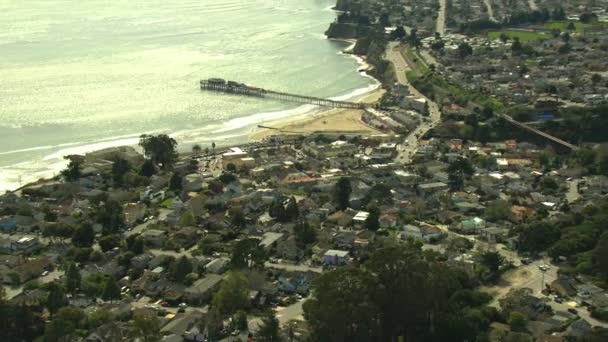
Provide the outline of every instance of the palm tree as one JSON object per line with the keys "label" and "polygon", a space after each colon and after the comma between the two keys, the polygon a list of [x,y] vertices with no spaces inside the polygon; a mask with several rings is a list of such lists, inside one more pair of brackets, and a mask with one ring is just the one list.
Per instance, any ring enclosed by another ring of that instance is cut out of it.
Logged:
{"label": "palm tree", "polygon": [[201,155],[200,154],[202,150],[201,146],[198,144],[194,144],[192,148],[192,154],[195,156]]}

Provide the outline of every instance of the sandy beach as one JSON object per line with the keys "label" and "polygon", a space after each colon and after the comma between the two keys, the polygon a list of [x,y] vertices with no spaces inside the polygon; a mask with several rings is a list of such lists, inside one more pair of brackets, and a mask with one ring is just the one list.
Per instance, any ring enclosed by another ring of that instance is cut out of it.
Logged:
{"label": "sandy beach", "polygon": [[[316,132],[336,132],[340,131],[349,132],[360,132],[363,134],[378,133],[379,131],[369,126],[360,119],[364,110],[348,109],[339,109],[331,109],[314,113],[305,114],[270,122],[261,123],[261,125],[274,128],[272,129],[260,128],[250,135],[250,140],[261,140],[271,135],[284,134],[308,134]],[[378,101],[385,91],[381,87],[361,97],[357,102],[370,103]]]}

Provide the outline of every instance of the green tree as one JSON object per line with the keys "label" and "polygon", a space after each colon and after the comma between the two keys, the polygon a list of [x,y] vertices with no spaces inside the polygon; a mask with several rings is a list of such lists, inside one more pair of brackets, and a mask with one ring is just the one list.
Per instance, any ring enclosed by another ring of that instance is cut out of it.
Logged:
{"label": "green tree", "polygon": [[511,214],[510,208],[511,208],[510,204],[504,200],[494,200],[496,201],[489,202],[486,207],[484,215],[487,220],[493,222],[499,221],[501,220],[505,220],[509,218]]}
{"label": "green tree", "polygon": [[81,276],[79,271],[78,268],[75,263],[70,263],[70,264],[67,269],[66,274],[66,288],[69,293],[74,294],[77,292],[81,285]]}
{"label": "green tree", "polygon": [[128,161],[122,158],[116,158],[113,163],[111,172],[112,178],[113,181],[116,186],[122,186],[123,184],[125,174],[130,170],[130,166]]}
{"label": "green tree", "polygon": [[174,172],[169,182],[169,190],[176,192],[178,192],[182,190],[183,177],[178,173]]}
{"label": "green tree", "polygon": [[337,182],[334,188],[334,192],[335,200],[339,210],[344,210],[349,207],[350,193],[351,195],[352,189],[350,179],[346,177],[341,177]]}
{"label": "green tree", "polygon": [[92,227],[89,223],[85,222],[79,225],[74,231],[72,238],[72,242],[75,246],[80,247],[90,247],[94,244],[95,235],[94,231]]}
{"label": "green tree", "polygon": [[301,246],[305,246],[314,243],[316,240],[317,236],[315,228],[310,226],[308,222],[304,220],[300,220],[295,224],[294,229],[294,233],[296,237],[296,242]]}
{"label": "green tree", "polygon": [[237,229],[242,229],[246,227],[247,221],[245,216],[241,207],[232,207],[229,211],[230,218],[232,226]]}
{"label": "green tree", "polygon": [[497,279],[499,275],[500,268],[504,262],[504,258],[497,252],[489,251],[485,251],[480,256],[481,260],[481,264],[487,271],[487,280],[493,281]]}
{"label": "green tree", "polygon": [[377,231],[380,227],[379,219],[380,217],[380,213],[378,209],[379,208],[373,207],[369,210],[369,215],[364,222],[364,225],[367,230],[373,231]]}
{"label": "green tree", "polygon": [[448,183],[450,190],[454,191],[458,191],[462,189],[464,185],[464,178],[462,174],[463,173],[449,173],[448,176]]}
{"label": "green tree", "polygon": [[114,300],[120,300],[121,298],[121,294],[120,289],[112,277],[107,277],[101,294],[101,298],[106,301],[110,300],[111,304]]}
{"label": "green tree", "polygon": [[299,216],[299,210],[295,197],[293,197],[293,196],[289,198],[287,205],[285,209],[286,221],[290,222],[298,218]]}
{"label": "green tree", "polygon": [[[38,318],[34,316],[31,308],[24,305],[15,305],[5,302],[0,295],[0,324],[0,341],[32,341],[41,334],[42,326],[41,328],[42,323]],[[0,293],[2,289],[0,285]]]}
{"label": "green tree", "polygon": [[462,42],[464,43],[459,44],[458,49],[458,54],[460,58],[465,58],[472,55],[473,53],[473,49],[469,44]]}
{"label": "green tree", "polygon": [[220,340],[221,334],[223,327],[223,316],[221,312],[216,305],[209,309],[209,313],[207,317],[207,327],[210,339],[213,340]]}
{"label": "green tree", "polygon": [[574,23],[573,22],[569,22],[566,27],[567,30],[571,31],[575,31],[576,29],[576,27]]}
{"label": "green tree", "polygon": [[117,234],[113,234],[111,235],[107,235],[99,239],[98,243],[100,247],[103,252],[106,252],[113,249],[114,248],[120,246],[120,244],[122,240],[121,236]]}
{"label": "green tree", "polygon": [[266,254],[263,249],[259,245],[259,240],[251,238],[246,238],[248,239],[237,240],[232,249],[230,265],[237,269],[258,267],[262,267],[266,258]]}
{"label": "green tree", "polygon": [[192,264],[188,258],[182,255],[174,264],[172,270],[172,275],[173,279],[181,283],[183,283],[187,275],[193,271],[193,267]]}
{"label": "green tree", "polygon": [[124,215],[122,206],[116,200],[108,199],[107,201],[100,203],[95,210],[94,214],[95,220],[97,223],[101,224],[103,229],[102,232],[103,235],[119,233],[120,229],[124,227]]}
{"label": "green tree", "polygon": [[90,298],[96,298],[101,295],[104,285],[106,281],[106,275],[99,273],[93,273],[84,277],[81,281],[81,291]]}
{"label": "green tree", "polygon": [[150,177],[156,173],[156,168],[153,161],[148,159],[143,162],[143,163],[140,168],[139,174],[142,176],[146,177]]}
{"label": "green tree", "polygon": [[157,341],[160,335],[160,325],[159,321],[155,315],[149,314],[142,314],[135,317],[133,325],[136,331],[137,337],[141,337],[144,342]]}
{"label": "green tree", "polygon": [[511,327],[512,330],[518,332],[522,332],[526,331],[526,327],[527,323],[525,316],[521,313],[516,311],[512,311],[509,316],[509,318],[508,322]]}
{"label": "green tree", "polygon": [[196,144],[192,146],[192,154],[195,156],[197,156],[201,154],[202,149],[201,145],[197,144]]}
{"label": "green tree", "polygon": [[136,255],[142,254],[144,250],[144,243],[143,239],[140,234],[135,234],[137,235],[132,235],[128,236],[126,240],[127,244],[127,249]]}
{"label": "green tree", "polygon": [[391,34],[391,39],[395,40],[399,40],[405,38],[406,36],[406,32],[403,26],[398,26]]}
{"label": "green tree", "polygon": [[244,310],[239,310],[234,314],[233,319],[236,328],[240,330],[247,330],[248,328],[247,314]]}
{"label": "green tree", "polygon": [[58,310],[56,317],[51,323],[47,325],[45,330],[44,341],[52,342],[59,341],[72,341],[77,339],[77,329],[84,328],[86,320],[86,316],[82,310],[76,307],[66,306]]}
{"label": "green tree", "polygon": [[55,313],[61,308],[68,305],[69,302],[62,287],[55,283],[50,283],[47,288],[49,292],[47,298],[46,302],[46,306],[48,309],[51,316],[51,321]]}
{"label": "green tree", "polygon": [[176,150],[177,142],[172,138],[167,135],[162,134],[157,136],[147,135],[143,134],[140,138],[139,144],[143,149],[144,155],[156,164],[161,166],[166,169],[170,168],[177,161],[178,155]]}
{"label": "green tree", "polygon": [[606,278],[608,278],[608,232],[604,232],[599,239],[595,248],[593,251],[592,257],[595,265],[596,265],[599,272],[603,273]]}
{"label": "green tree", "polygon": [[379,310],[374,300],[374,295],[377,284],[372,274],[362,269],[347,267],[322,274],[313,283],[313,290],[314,296],[303,304],[304,316],[310,327],[313,341],[373,341],[378,339],[378,326]]}
{"label": "green tree", "polygon": [[247,278],[242,273],[234,272],[229,272],[225,279],[221,284],[220,288],[213,298],[213,306],[218,308],[221,313],[228,314],[233,314],[238,310],[246,308],[249,302],[249,290]]}
{"label": "green tree", "polygon": [[61,171],[62,176],[66,181],[71,182],[78,180],[81,176],[82,162],[77,158],[72,158],[66,157],[64,158],[70,160],[69,164],[65,170]]}
{"label": "green tree", "polygon": [[501,33],[499,38],[504,45],[509,39],[509,36],[504,33]]}
{"label": "green tree", "polygon": [[600,74],[596,73],[595,73],[591,76],[591,80],[594,87],[599,83],[602,81],[602,76]]}
{"label": "green tree", "polygon": [[256,334],[256,341],[265,342],[277,342],[281,341],[279,333],[279,322],[274,311],[270,309],[264,316],[258,330]]}
{"label": "green tree", "polygon": [[511,50],[513,54],[517,55],[522,53],[523,49],[523,47],[520,41],[519,37],[514,37],[513,40],[513,42],[511,46]]}
{"label": "green tree", "polygon": [[556,226],[545,222],[535,222],[527,226],[522,227],[522,230],[519,235],[518,242],[518,248],[523,251],[537,253],[545,250],[560,238],[560,231]]}
{"label": "green tree", "polygon": [[96,328],[104,324],[108,323],[112,321],[112,315],[110,311],[106,309],[97,309],[91,312],[90,311],[88,318],[88,322],[90,327]]}

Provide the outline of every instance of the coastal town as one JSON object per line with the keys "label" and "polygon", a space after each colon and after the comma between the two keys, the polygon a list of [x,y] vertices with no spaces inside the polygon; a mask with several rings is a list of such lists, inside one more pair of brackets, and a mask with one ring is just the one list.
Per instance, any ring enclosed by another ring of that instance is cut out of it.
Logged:
{"label": "coastal town", "polygon": [[58,177],[29,184],[0,196],[0,340],[5,341],[483,341],[607,341],[608,335],[608,147],[606,140],[608,88],[608,1],[472,0],[375,1],[339,0],[336,5],[337,17],[326,33],[329,38],[357,40],[350,52],[366,59],[366,72],[381,81],[382,87],[359,101],[368,105],[333,110],[285,123],[267,123],[252,142],[237,146],[180,146],[168,135],[142,135],[138,146],[115,147],[81,155],[64,156],[70,162]]}

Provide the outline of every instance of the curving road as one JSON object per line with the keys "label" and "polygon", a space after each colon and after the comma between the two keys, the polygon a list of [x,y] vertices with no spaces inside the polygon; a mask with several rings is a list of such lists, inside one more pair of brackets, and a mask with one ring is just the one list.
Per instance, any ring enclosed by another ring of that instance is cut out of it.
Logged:
{"label": "curving road", "polygon": [[442,37],[445,33],[446,11],[446,4],[447,0],[439,0],[439,4],[440,6],[437,18],[436,27],[436,32],[438,32]]}
{"label": "curving road", "polygon": [[393,64],[396,77],[398,83],[407,87],[411,95],[416,97],[423,98],[427,101],[429,109],[429,114],[428,119],[407,135],[402,143],[397,146],[398,154],[394,161],[401,164],[408,164],[418,148],[418,140],[432,128],[441,122],[441,114],[438,105],[426,97],[411,85],[406,76],[406,72],[411,70],[402,52],[402,46],[396,42],[390,42],[385,53],[385,58]]}
{"label": "curving road", "polygon": [[535,0],[528,0],[529,5],[530,9],[534,11],[534,10],[538,10],[539,8],[536,3]]}
{"label": "curving road", "polygon": [[492,0],[484,0],[485,5],[486,5],[488,16],[488,18],[492,21],[497,22],[497,21],[494,15],[492,4]]}

